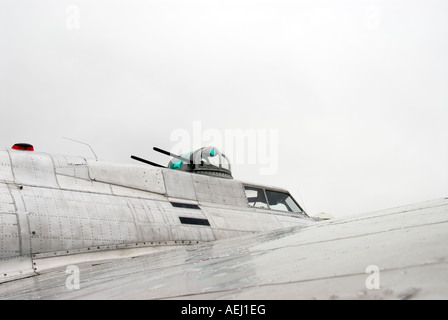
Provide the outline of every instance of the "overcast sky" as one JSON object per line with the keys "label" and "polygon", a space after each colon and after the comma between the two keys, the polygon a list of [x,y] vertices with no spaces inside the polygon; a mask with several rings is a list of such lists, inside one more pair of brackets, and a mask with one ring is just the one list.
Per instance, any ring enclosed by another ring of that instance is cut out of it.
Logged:
{"label": "overcast sky", "polygon": [[[70,0],[0,0],[0,147],[10,148],[16,142],[30,142],[38,151],[93,156],[86,146],[62,139],[67,137],[89,143],[101,160],[132,163],[131,154],[166,164],[170,159],[152,151],[153,145],[169,150],[178,147],[177,133],[189,134],[190,143],[206,144],[214,134],[216,144],[234,159],[233,174],[236,179],[288,188],[311,215],[326,212],[338,217],[448,196],[448,4],[447,0],[403,1],[300,1],[238,1]],[[246,155],[239,159],[229,140],[240,133],[255,135],[255,140],[246,139]],[[259,169],[273,168],[267,173]]]}

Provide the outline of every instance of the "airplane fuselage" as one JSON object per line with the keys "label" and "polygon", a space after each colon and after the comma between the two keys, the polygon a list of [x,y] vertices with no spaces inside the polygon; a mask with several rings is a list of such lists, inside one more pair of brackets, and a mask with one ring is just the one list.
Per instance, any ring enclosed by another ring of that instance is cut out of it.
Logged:
{"label": "airplane fuselage", "polygon": [[284,189],[256,186],[232,179],[226,179],[136,164],[116,164],[87,159],[77,156],[54,155],[38,152],[7,149],[0,149],[0,282],[39,272],[39,261],[76,255],[88,258],[94,253],[166,247],[193,244],[238,236],[250,233],[273,230],[295,225],[309,225],[315,221],[302,212],[281,211],[266,204],[260,207],[254,203],[249,204],[247,193],[248,188],[262,190],[263,194],[285,195],[290,194]]}

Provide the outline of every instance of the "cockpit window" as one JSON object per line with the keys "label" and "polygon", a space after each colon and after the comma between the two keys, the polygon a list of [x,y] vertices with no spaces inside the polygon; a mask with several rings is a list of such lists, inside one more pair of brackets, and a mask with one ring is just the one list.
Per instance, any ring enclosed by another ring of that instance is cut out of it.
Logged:
{"label": "cockpit window", "polygon": [[301,209],[290,195],[286,193],[275,191],[270,190],[266,190],[266,194],[270,208],[274,210],[284,211],[291,212],[302,213]]}
{"label": "cockpit window", "polygon": [[245,185],[244,187],[249,206],[258,208],[295,213],[306,214],[288,192],[278,191],[266,189],[262,187],[250,186]]}
{"label": "cockpit window", "polygon": [[249,206],[254,207],[262,208],[266,208],[267,210],[268,206],[266,200],[265,194],[263,189],[254,187],[245,186],[245,191]]}

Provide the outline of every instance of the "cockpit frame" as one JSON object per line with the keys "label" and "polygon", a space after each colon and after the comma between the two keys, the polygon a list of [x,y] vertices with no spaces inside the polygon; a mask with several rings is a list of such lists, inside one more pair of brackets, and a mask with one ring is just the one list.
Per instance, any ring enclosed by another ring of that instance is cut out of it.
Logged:
{"label": "cockpit frame", "polygon": [[[304,215],[308,217],[306,213],[290,193],[289,191],[282,189],[277,188],[258,185],[253,184],[243,183],[243,188],[245,191],[248,204],[249,207],[254,208],[268,210],[278,212],[293,214],[300,214]],[[268,196],[268,192],[280,194],[284,196],[284,203],[276,202],[278,203],[273,203],[274,197]],[[258,193],[255,197],[248,196],[248,191],[254,191],[256,190]],[[283,205],[286,210],[279,209],[278,204]],[[261,202],[263,205],[257,205],[258,201],[263,200],[264,198],[265,202]],[[262,195],[258,192],[262,190]],[[294,205],[296,208],[292,208]]]}

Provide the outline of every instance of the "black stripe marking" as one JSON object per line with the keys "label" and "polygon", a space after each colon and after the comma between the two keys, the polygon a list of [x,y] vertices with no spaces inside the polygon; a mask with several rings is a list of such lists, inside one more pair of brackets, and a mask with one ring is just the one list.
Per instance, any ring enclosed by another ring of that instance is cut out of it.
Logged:
{"label": "black stripe marking", "polygon": [[196,209],[200,210],[200,208],[199,206],[195,204],[191,204],[175,202],[169,202],[171,203],[173,207],[183,208]]}
{"label": "black stripe marking", "polygon": [[185,217],[179,217],[181,223],[184,224],[199,225],[210,226],[210,224],[208,220],[206,219],[195,218]]}

